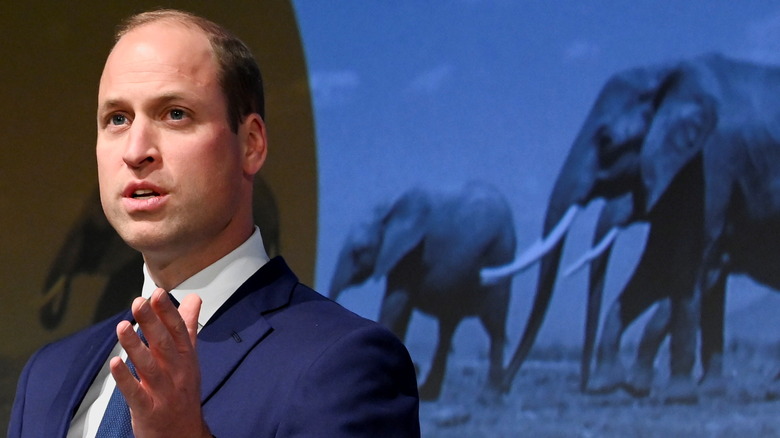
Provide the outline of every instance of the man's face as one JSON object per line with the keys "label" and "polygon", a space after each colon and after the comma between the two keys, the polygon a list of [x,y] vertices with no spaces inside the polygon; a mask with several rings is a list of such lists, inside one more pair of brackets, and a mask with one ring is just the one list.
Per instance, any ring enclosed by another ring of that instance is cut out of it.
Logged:
{"label": "man's face", "polygon": [[217,67],[207,38],[201,33],[178,24],[163,21],[142,25],[122,37],[108,57],[99,86],[97,122],[97,145],[96,150],[101,199],[106,216],[126,242],[143,253],[173,260],[184,254],[218,248],[226,234],[239,232],[248,235],[252,230],[236,229],[246,226],[246,209],[241,194],[246,192],[247,175],[242,171],[242,148],[240,136],[230,131],[224,97],[218,82]]}

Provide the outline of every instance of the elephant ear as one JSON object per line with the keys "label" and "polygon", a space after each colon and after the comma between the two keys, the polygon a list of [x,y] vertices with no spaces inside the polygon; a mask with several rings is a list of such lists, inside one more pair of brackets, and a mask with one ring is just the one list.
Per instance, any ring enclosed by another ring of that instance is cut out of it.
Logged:
{"label": "elephant ear", "polygon": [[685,84],[677,83],[663,96],[641,150],[640,161],[642,179],[647,193],[645,204],[646,212],[651,211],[677,175],[684,167],[701,153],[706,142],[717,123],[716,103],[713,97],[697,90],[690,90],[684,94],[679,91]]}
{"label": "elephant ear", "polygon": [[429,196],[421,190],[413,190],[406,193],[394,203],[383,219],[383,236],[374,271],[374,279],[379,278],[387,275],[400,260],[420,243],[426,233],[428,220],[431,208]]}

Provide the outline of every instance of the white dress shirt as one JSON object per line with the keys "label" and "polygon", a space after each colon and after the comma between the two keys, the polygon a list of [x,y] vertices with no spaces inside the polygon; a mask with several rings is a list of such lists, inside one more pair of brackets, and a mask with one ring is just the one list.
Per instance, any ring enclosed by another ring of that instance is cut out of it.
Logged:
{"label": "white dress shirt", "polygon": [[[251,237],[236,249],[211,265],[191,277],[169,292],[180,302],[189,294],[197,294],[202,300],[202,305],[198,320],[198,331],[202,328],[237,289],[252,275],[270,259],[264,249],[262,238],[259,229],[256,228]],[[83,438],[95,436],[111,396],[116,384],[110,372],[109,363],[111,358],[119,356],[126,361],[127,354],[118,342],[117,343],[87,392],[72,421],[67,438]],[[146,265],[143,266],[144,282],[141,295],[148,299],[157,287],[149,275]]]}

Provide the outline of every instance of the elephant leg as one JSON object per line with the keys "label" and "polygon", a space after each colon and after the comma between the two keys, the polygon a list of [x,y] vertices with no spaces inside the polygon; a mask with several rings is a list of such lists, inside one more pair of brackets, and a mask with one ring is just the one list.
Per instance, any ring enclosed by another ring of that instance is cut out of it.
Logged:
{"label": "elephant leg", "polygon": [[441,393],[443,382],[446,372],[446,362],[451,346],[452,339],[459,320],[456,321],[444,318],[439,318],[439,333],[437,346],[435,350],[430,369],[425,381],[420,387],[419,394],[421,400],[429,401],[438,399]]}
{"label": "elephant leg", "polygon": [[[701,382],[704,390],[711,395],[722,394],[725,389],[725,385],[722,378],[723,346],[723,330],[725,295],[725,278],[721,278],[718,283],[702,302],[701,327],[702,331],[701,354],[704,372]],[[671,301],[667,299],[660,302],[654,314],[648,322],[643,333],[638,349],[635,363],[630,373],[627,390],[635,395],[645,396],[649,394],[653,375],[653,364],[658,351],[663,341],[670,330],[671,314]]]}
{"label": "elephant leg", "polygon": [[[704,246],[702,262],[691,292],[680,294],[672,294],[672,312],[670,354],[670,382],[662,398],[664,402],[689,404],[698,402],[697,390],[693,376],[696,354],[697,334],[702,322],[702,311],[707,310],[708,315],[704,328],[707,339],[702,341],[705,356],[703,360],[707,367],[715,371],[714,357],[722,356],[723,310],[725,299],[725,281],[728,272],[725,267],[720,240],[714,237],[719,234],[715,233],[704,239],[709,242]],[[708,299],[705,310],[702,306],[704,298]],[[712,319],[710,313],[714,307],[716,310]]]}
{"label": "elephant leg", "polygon": [[379,317],[379,322],[393,332],[402,342],[405,338],[412,312],[412,306],[410,300],[410,296],[408,292],[399,290],[387,291],[382,301]]}
{"label": "elephant leg", "polygon": [[600,315],[608,262],[612,249],[611,245],[602,255],[592,261],[589,277],[589,284],[586,317],[582,356],[581,361],[580,392],[586,392],[589,385],[593,354]]}
{"label": "elephant leg", "polygon": [[726,275],[721,275],[711,290],[705,294],[702,300],[701,329],[701,353],[703,373],[700,383],[703,391],[710,395],[723,395],[727,387],[723,374],[725,291]]}
{"label": "elephant leg", "polygon": [[659,349],[670,330],[671,312],[671,301],[668,299],[664,299],[659,302],[655,311],[645,326],[638,348],[635,361],[631,368],[625,389],[634,396],[643,397],[649,395],[654,374],[654,366],[655,358]]}
{"label": "elephant leg", "polygon": [[587,389],[588,393],[609,393],[624,385],[626,377],[626,372],[619,356],[620,346],[622,335],[628,326],[657,299],[646,285],[656,283],[650,277],[652,273],[641,263],[618,298],[611,306],[607,314],[603,325],[601,339],[597,349],[596,366]]}
{"label": "elephant leg", "polygon": [[[487,384],[489,389],[497,392],[501,390],[501,386],[503,374],[504,349],[506,341],[506,329],[507,305],[503,305],[501,308],[493,309],[488,313],[484,313],[480,316],[480,320],[490,339],[489,366],[488,379]],[[502,304],[508,304],[506,301]]]}
{"label": "elephant leg", "polygon": [[701,302],[701,288],[697,286],[692,293],[677,297],[672,297],[672,310],[670,356],[670,381],[661,398],[665,403],[674,404],[692,404],[698,401],[697,389],[693,379],[693,371],[695,363],[695,353],[697,341],[697,331],[700,322]]}

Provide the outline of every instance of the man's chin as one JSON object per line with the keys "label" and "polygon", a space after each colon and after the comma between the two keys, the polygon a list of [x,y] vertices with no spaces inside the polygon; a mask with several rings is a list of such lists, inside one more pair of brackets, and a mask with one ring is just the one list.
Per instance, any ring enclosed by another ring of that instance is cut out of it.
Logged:
{"label": "man's chin", "polygon": [[120,237],[124,240],[126,244],[138,251],[143,253],[156,251],[154,249],[165,247],[167,240],[166,233],[161,232],[159,225],[156,227],[143,227],[145,228],[135,227],[132,229],[123,229],[119,231]]}

